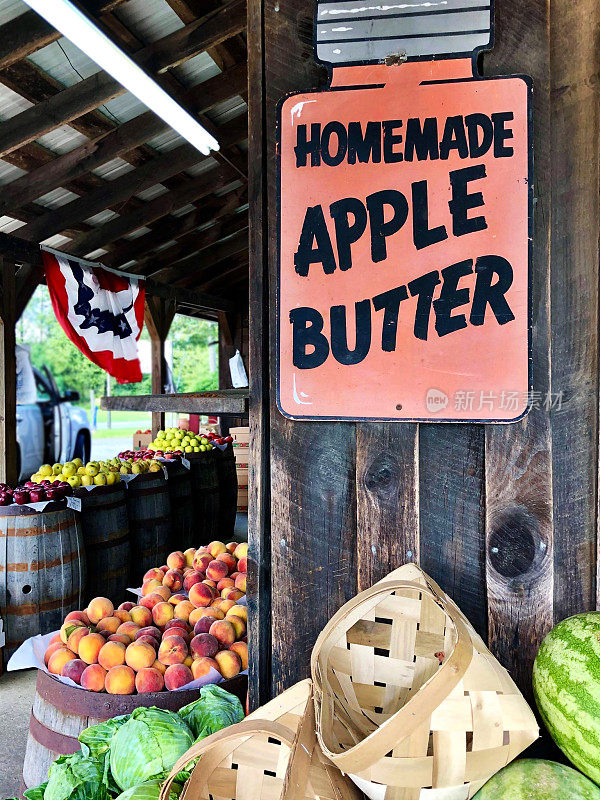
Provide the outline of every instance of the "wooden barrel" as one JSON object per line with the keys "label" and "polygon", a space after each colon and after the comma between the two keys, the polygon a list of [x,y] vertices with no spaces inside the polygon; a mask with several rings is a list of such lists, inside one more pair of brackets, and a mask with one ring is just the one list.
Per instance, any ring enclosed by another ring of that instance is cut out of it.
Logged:
{"label": "wooden barrel", "polygon": [[191,547],[198,547],[194,517],[194,505],[192,495],[192,485],[190,471],[178,462],[167,465],[169,477],[167,482],[171,506],[171,537],[168,544],[169,552],[176,550],[183,551]]}
{"label": "wooden barrel", "polygon": [[238,487],[236,465],[233,447],[229,443],[224,450],[216,447],[215,451],[219,491],[219,539],[226,542],[233,537],[234,533],[236,517]]}
{"label": "wooden barrel", "polygon": [[[66,685],[39,669],[37,676],[36,692],[33,703],[23,769],[23,779],[27,789],[47,781],[50,766],[58,756],[72,754],[81,748],[77,738],[83,729],[113,717],[130,713],[137,707],[155,707],[175,711],[199,698],[200,690],[194,689],[171,692],[166,691],[125,696],[97,693]],[[244,707],[247,690],[247,676],[239,676],[223,683],[219,686],[238,696]]]}
{"label": "wooden barrel", "polygon": [[88,564],[85,598],[86,603],[95,596],[104,596],[110,598],[117,603],[124,601],[130,577],[130,540],[125,483],[120,483],[112,486],[99,487],[91,491],[80,489],[75,492],[82,502],[81,517],[82,536]]}
{"label": "wooden barrel", "polygon": [[219,538],[219,485],[215,450],[206,452],[190,457],[190,473],[192,485],[192,494],[194,505],[194,514],[196,546],[207,544],[212,541]]}
{"label": "wooden barrel", "polygon": [[25,639],[35,635],[48,633],[59,629],[68,612],[83,608],[86,565],[79,515],[57,503],[49,510],[38,512],[24,506],[9,506],[0,508],[0,615],[4,621],[6,640],[3,657],[8,658]]}
{"label": "wooden barrel", "polygon": [[130,580],[135,588],[140,586],[143,574],[151,568],[163,565],[168,554],[168,545],[171,540],[171,507],[167,480],[162,472],[141,474],[127,483],[127,510],[131,543],[131,561]]}

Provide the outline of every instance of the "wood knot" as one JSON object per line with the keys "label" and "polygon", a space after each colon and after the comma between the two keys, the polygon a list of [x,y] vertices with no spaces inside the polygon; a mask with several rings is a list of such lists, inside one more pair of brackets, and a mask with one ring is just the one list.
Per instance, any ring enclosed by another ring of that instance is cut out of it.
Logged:
{"label": "wood knot", "polygon": [[507,579],[513,579],[520,578],[528,573],[538,569],[547,552],[547,548],[541,537],[539,519],[524,506],[518,506],[501,513],[493,523],[488,545],[488,556],[492,567],[501,576]]}

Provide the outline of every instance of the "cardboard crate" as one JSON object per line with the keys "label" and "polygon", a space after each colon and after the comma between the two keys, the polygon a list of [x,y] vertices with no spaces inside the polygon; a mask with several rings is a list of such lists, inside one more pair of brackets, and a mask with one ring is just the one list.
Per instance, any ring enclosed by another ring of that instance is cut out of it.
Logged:
{"label": "cardboard crate", "polygon": [[249,472],[248,467],[237,467],[236,469],[237,475],[238,487],[248,487],[248,473]]}
{"label": "cardboard crate", "polygon": [[133,436],[133,450],[142,449],[146,449],[153,440],[152,433],[142,433],[138,434],[136,432]]}
{"label": "cardboard crate", "polygon": [[236,467],[245,466],[249,463],[249,447],[234,448],[234,452]]}
{"label": "cardboard crate", "polygon": [[249,441],[249,426],[232,428],[231,428],[229,432],[233,439],[234,445],[239,444],[248,445]]}

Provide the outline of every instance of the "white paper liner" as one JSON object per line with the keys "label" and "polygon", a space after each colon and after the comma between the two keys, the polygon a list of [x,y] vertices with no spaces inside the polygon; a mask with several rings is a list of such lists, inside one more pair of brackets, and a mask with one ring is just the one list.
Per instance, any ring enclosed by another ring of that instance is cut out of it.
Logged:
{"label": "white paper liner", "polygon": [[[44,655],[51,639],[58,631],[42,635],[37,635],[26,640],[15,652],[8,661],[7,671],[16,671],[26,669],[37,668],[50,675],[44,661]],[[222,683],[225,679],[212,667],[210,672],[206,675],[172,691],[178,691],[201,688],[206,685]],[[60,682],[81,690],[88,691],[70,679],[62,676],[54,675]],[[239,674],[247,675],[249,670],[245,670]]]}

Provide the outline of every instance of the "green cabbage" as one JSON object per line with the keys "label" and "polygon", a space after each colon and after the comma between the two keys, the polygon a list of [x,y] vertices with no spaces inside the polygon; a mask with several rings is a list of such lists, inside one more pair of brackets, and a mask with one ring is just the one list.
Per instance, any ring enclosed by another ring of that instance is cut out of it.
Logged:
{"label": "green cabbage", "polygon": [[23,797],[27,800],[43,800],[44,792],[48,782],[45,782],[39,786],[28,789],[23,793]]}
{"label": "green cabbage", "polygon": [[82,750],[84,754],[95,758],[104,755],[109,749],[111,740],[116,730],[128,720],[129,715],[114,718],[87,728],[80,733],[79,740],[82,744]]}
{"label": "green cabbage", "polygon": [[242,721],[244,717],[244,712],[239,699],[234,695],[228,692],[217,685],[211,684],[202,688],[200,698],[181,709],[178,713],[190,727],[197,741],[228,726]]}
{"label": "green cabbage", "polygon": [[[118,728],[110,742],[110,769],[115,782],[122,791],[151,780],[165,777],[180,757],[190,748],[194,741],[192,732],[184,720],[175,713],[153,707],[135,709],[127,721]],[[44,798],[44,800],[54,800],[54,798]]]}
{"label": "green cabbage", "polygon": [[[162,785],[161,781],[155,780],[154,781],[146,782],[128,789],[119,795],[115,800],[158,800]],[[179,794],[181,790],[181,786],[174,784],[169,794],[169,800],[177,800]]]}
{"label": "green cabbage", "polygon": [[97,759],[89,757],[79,751],[73,755],[60,757],[51,765],[49,773],[49,780],[44,792],[44,800],[108,800],[109,794],[104,781],[105,777],[105,769],[104,758]]}

